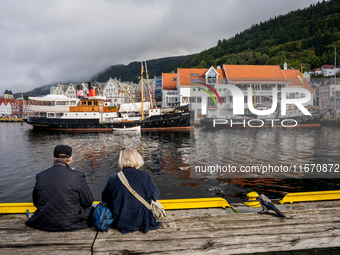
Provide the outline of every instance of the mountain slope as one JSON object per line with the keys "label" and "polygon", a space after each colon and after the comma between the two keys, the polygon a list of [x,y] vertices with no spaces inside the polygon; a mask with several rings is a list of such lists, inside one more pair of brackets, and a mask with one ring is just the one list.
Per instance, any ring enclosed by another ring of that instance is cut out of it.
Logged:
{"label": "mountain slope", "polygon": [[[100,81],[98,82],[103,82],[107,81],[110,77],[120,79],[127,82],[132,80],[134,83],[138,83],[141,72],[141,62],[133,62],[127,65],[114,65],[108,68],[102,72],[93,77],[93,80]],[[175,71],[182,63],[195,56],[196,55],[191,55],[174,57],[170,57],[158,59],[150,60],[147,61],[147,66],[149,77],[152,78],[156,75],[157,76],[161,76],[162,73],[165,73]]]}
{"label": "mountain slope", "polygon": [[334,0],[320,2],[302,10],[293,11],[285,15],[280,15],[265,22],[261,22],[227,40],[219,40],[216,46],[200,53],[195,57],[185,62],[181,67],[202,67],[206,68],[224,64],[280,65],[282,68],[284,62],[288,62],[288,67],[300,68],[302,63],[304,70],[318,68],[325,64],[334,64],[334,48],[340,46],[340,1]]}

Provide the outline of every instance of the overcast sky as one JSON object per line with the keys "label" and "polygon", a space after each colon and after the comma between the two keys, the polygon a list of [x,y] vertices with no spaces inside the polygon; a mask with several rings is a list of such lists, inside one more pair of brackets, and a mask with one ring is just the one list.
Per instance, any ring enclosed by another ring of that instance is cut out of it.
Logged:
{"label": "overcast sky", "polygon": [[227,39],[261,21],[265,21],[278,14],[286,14],[292,10],[302,9],[318,2],[313,0],[179,0],[47,0],[0,0],[0,98],[6,89],[10,90],[14,93],[29,91],[37,87],[55,82],[86,82],[98,72],[113,64],[129,64],[130,62],[197,53],[216,45],[219,39]]}

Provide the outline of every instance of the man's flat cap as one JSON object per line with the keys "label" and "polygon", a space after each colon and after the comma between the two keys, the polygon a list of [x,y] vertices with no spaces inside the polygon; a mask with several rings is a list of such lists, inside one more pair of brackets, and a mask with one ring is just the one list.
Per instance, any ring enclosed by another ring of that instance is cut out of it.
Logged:
{"label": "man's flat cap", "polygon": [[68,158],[72,156],[72,148],[70,146],[66,145],[59,145],[55,147],[54,152],[54,157],[57,158]]}

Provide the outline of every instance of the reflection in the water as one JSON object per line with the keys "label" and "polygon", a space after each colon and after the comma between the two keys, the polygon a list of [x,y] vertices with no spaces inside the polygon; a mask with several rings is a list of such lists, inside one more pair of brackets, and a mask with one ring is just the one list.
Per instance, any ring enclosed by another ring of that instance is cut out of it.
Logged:
{"label": "reflection in the water", "polygon": [[134,134],[120,133],[60,133],[34,132],[27,124],[9,123],[0,123],[1,156],[0,161],[1,170],[0,187],[0,202],[30,202],[36,174],[52,165],[52,153],[55,146],[59,144],[69,144],[73,149],[74,160],[70,166],[85,173],[90,187],[94,194],[96,200],[100,200],[102,191],[110,175],[119,171],[118,159],[121,149],[125,147],[133,147],[139,151],[143,157],[145,164],[142,168],[150,173],[161,192],[161,199],[176,198],[187,198],[221,196],[227,198],[228,202],[243,201],[247,199],[246,194],[253,190],[264,191],[271,197],[279,198],[287,192],[313,190],[339,189],[339,179],[328,180],[316,179],[262,179],[258,178],[246,179],[234,179],[218,176],[214,178],[193,178],[190,174],[190,165],[194,163],[205,165],[214,163],[239,165],[260,163],[292,163],[301,164],[307,162],[330,162],[335,163],[340,150],[340,142],[333,138],[340,135],[340,130],[332,128],[310,129],[284,129],[280,128],[266,129],[245,129],[223,130],[219,132],[207,132],[197,127],[192,133],[167,132]]}
{"label": "reflection in the water", "polygon": [[[333,171],[329,168],[328,173],[315,169],[309,172],[300,170],[300,166],[304,166],[307,164],[314,164],[314,166],[322,164],[339,164],[338,157],[340,150],[339,141],[334,139],[340,133],[339,129],[320,128],[308,129],[297,128],[295,129],[279,128],[255,129],[239,129],[207,130],[202,128],[198,128],[191,134],[191,158],[192,166],[191,171],[192,177],[207,177],[211,176],[215,177],[236,178],[274,178],[339,178],[340,174]],[[261,169],[267,169],[271,166],[285,167],[283,172],[277,172],[265,175],[261,172],[253,172],[229,171],[229,167],[236,167],[237,170],[242,170],[246,166]],[[226,166],[224,173],[206,173],[199,170],[208,171],[202,166]]]}

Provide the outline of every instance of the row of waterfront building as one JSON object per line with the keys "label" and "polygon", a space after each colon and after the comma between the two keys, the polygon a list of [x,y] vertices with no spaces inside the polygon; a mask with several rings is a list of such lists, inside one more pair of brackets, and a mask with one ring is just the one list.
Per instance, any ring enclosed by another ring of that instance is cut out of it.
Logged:
{"label": "row of waterfront building", "polygon": [[[143,80],[144,88],[144,99],[152,102],[155,107],[161,107],[165,108],[174,106],[190,104],[192,109],[195,110],[195,119],[214,116],[226,118],[233,116],[233,93],[228,89],[226,85],[234,85],[242,91],[244,95],[244,103],[245,115],[250,113],[247,102],[249,96],[256,108],[263,108],[270,107],[272,103],[272,91],[274,87],[279,91],[284,87],[302,87],[306,89],[311,93],[312,97],[305,105],[315,105],[323,107],[340,107],[340,101],[338,97],[340,95],[340,77],[339,82],[334,77],[320,83],[311,81],[310,77],[308,73],[301,74],[300,70],[288,70],[286,62],[282,70],[280,66],[262,65],[223,65],[222,67],[198,68],[178,68],[176,73],[163,73],[161,77],[157,77],[147,80]],[[64,95],[71,98],[86,96],[89,92],[90,87],[95,89],[97,95],[104,96],[117,105],[125,103],[130,103],[131,99],[136,102],[141,102],[141,81],[138,85],[131,82],[122,82],[119,80],[110,78],[107,82],[93,82],[78,84],[74,84],[62,85],[64,84],[53,85],[50,89],[50,94],[55,95]],[[9,114],[10,108],[7,103],[13,104],[12,113],[13,115],[17,106],[24,105],[17,100],[12,102],[5,98],[0,100],[0,114]],[[295,98],[304,97],[303,93],[291,93],[287,96],[291,98]],[[252,90],[252,95],[247,95],[249,86]]]}

